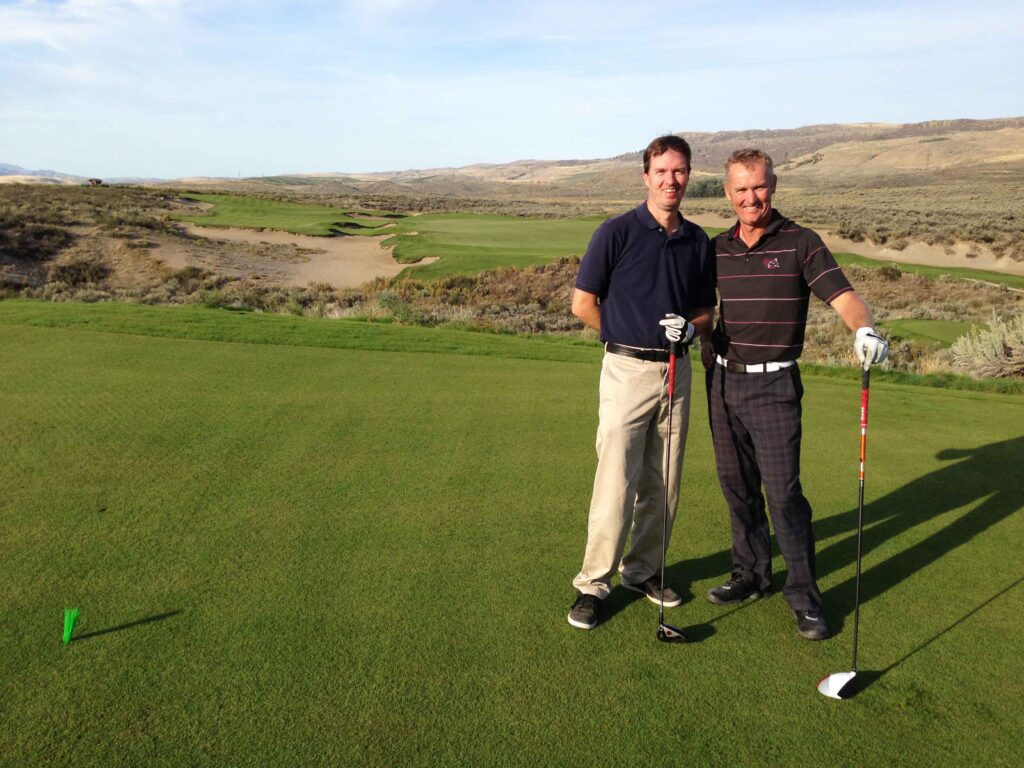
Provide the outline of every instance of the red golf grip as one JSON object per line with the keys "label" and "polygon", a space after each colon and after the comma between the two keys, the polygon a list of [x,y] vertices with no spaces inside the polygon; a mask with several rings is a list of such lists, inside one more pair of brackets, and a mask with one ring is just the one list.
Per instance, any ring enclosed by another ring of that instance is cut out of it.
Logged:
{"label": "red golf grip", "polygon": [[866,437],[868,418],[869,394],[869,371],[865,370],[862,374],[862,389],[860,419],[861,432],[860,451],[860,462],[859,477],[862,482],[864,479],[864,468],[866,456]]}
{"label": "red golf grip", "polygon": [[676,360],[679,353],[679,349],[682,345],[678,342],[672,341],[669,346],[670,353],[669,360],[668,383],[668,393],[670,397],[674,394],[675,384],[675,378]]}

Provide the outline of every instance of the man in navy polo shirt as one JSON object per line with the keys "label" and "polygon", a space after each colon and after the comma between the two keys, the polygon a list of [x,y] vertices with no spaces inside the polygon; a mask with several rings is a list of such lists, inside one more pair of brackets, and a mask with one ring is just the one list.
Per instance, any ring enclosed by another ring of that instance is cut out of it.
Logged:
{"label": "man in navy polo shirt", "polygon": [[[668,493],[669,531],[677,505],[689,410],[690,362],[687,354],[677,357],[670,468],[667,489],[664,475],[667,408],[668,339],[688,343],[696,334],[708,338],[715,306],[714,263],[708,237],[699,227],[681,217],[679,209],[689,179],[691,152],[686,140],[670,135],[653,140],[645,152],[643,179],[649,193],[646,202],[629,212],[604,222],[596,231],[583,258],[572,298],[572,313],[599,332],[606,351],[602,365],[597,443],[598,462],[589,514],[587,541],[582,568],[572,583],[579,593],[567,619],[572,626],[589,630],[598,624],[601,602],[611,592],[614,573],[620,572],[623,587],[645,594],[652,602],[670,607],[682,602],[673,590],[659,586],[665,497]],[[630,549],[623,557],[627,536],[631,538]]]}
{"label": "man in navy polo shirt", "polygon": [[760,598],[771,589],[771,550],[763,484],[779,548],[789,571],[783,594],[795,618],[799,635],[818,641],[829,636],[815,573],[815,545],[810,508],[799,479],[802,383],[796,362],[802,351],[810,294],[828,303],[855,334],[854,351],[863,366],[881,362],[888,354],[887,342],[873,331],[871,311],[856,293],[818,234],[789,220],[771,206],[777,182],[770,156],[757,149],[734,151],[726,163],[725,194],[737,214],[737,223],[714,239],[720,309],[711,345],[702,345],[702,358],[707,371],[709,413],[719,479],[731,516],[733,573],[725,583],[710,590],[707,598],[715,604],[731,604]]}

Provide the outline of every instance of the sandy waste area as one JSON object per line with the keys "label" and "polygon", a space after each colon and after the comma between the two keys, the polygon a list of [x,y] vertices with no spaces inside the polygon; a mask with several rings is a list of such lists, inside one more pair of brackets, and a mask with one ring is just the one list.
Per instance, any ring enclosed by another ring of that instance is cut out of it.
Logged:
{"label": "sandy waste area", "polygon": [[[189,266],[198,266],[221,274],[258,280],[264,284],[301,287],[313,282],[326,283],[336,288],[357,287],[378,277],[392,278],[410,265],[396,262],[388,249],[380,244],[391,235],[322,237],[299,235],[280,231],[201,227],[185,222],[181,227],[189,234],[206,240],[240,245],[237,249],[219,247],[207,249],[176,245],[162,245],[151,253],[174,270]],[[425,259],[418,264],[430,263]]]}

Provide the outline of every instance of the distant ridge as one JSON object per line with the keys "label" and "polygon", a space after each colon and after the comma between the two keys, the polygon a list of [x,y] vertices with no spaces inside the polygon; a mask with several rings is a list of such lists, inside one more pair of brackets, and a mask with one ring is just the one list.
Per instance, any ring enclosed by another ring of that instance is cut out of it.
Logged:
{"label": "distant ridge", "polygon": [[[1001,168],[1006,174],[1024,170],[1024,117],[935,120],[909,124],[865,123],[811,125],[792,129],[754,129],[712,132],[678,132],[692,144],[695,176],[721,176],[726,158],[733,150],[754,145],[772,154],[778,170],[796,177],[832,174],[838,178],[887,173],[931,172],[939,168],[983,167],[988,172]],[[506,197],[510,195],[618,199],[632,199],[644,191],[638,172],[640,148],[608,158],[543,160],[525,159],[507,163],[363,173],[313,172],[250,178],[191,177],[172,180],[128,178],[103,179],[108,182],[208,189],[302,189],[310,193],[424,197]],[[50,170],[29,170],[16,165],[0,164],[0,177],[18,177],[18,181],[84,183],[86,178]]]}
{"label": "distant ridge", "polygon": [[[17,165],[0,163],[0,182],[13,181],[20,183],[80,184],[86,184],[90,178],[51,170],[31,170]],[[103,183],[124,184],[155,184],[164,181],[164,179],[140,177],[115,177],[102,179]]]}
{"label": "distant ridge", "polygon": [[8,164],[0,164],[0,177],[6,177],[10,176],[38,178],[67,183],[80,183],[86,180],[84,177],[80,177],[51,170],[31,170],[16,165]]}

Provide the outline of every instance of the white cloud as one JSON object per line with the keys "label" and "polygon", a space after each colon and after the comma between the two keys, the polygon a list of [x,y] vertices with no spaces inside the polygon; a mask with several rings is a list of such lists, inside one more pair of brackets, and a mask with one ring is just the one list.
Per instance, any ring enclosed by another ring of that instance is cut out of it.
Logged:
{"label": "white cloud", "polygon": [[508,160],[617,154],[667,130],[723,130],[865,120],[911,121],[936,117],[984,117],[1024,113],[1020,70],[1024,64],[1024,9],[1008,2],[978,0],[968,8],[943,0],[910,7],[887,0],[866,0],[862,4],[779,3],[767,14],[762,3],[738,0],[728,7],[708,0],[670,3],[557,0],[509,3],[432,0],[291,0],[57,0],[0,0],[0,135],[1,161],[52,167],[88,152],[91,175],[171,175],[302,170],[367,170]]}
{"label": "white cloud", "polygon": [[62,2],[41,2],[37,0],[20,0],[12,5],[0,6],[0,44],[37,43],[61,52],[68,53],[99,41],[113,41],[149,30],[165,29],[177,23],[183,7],[183,0],[66,0]]}

